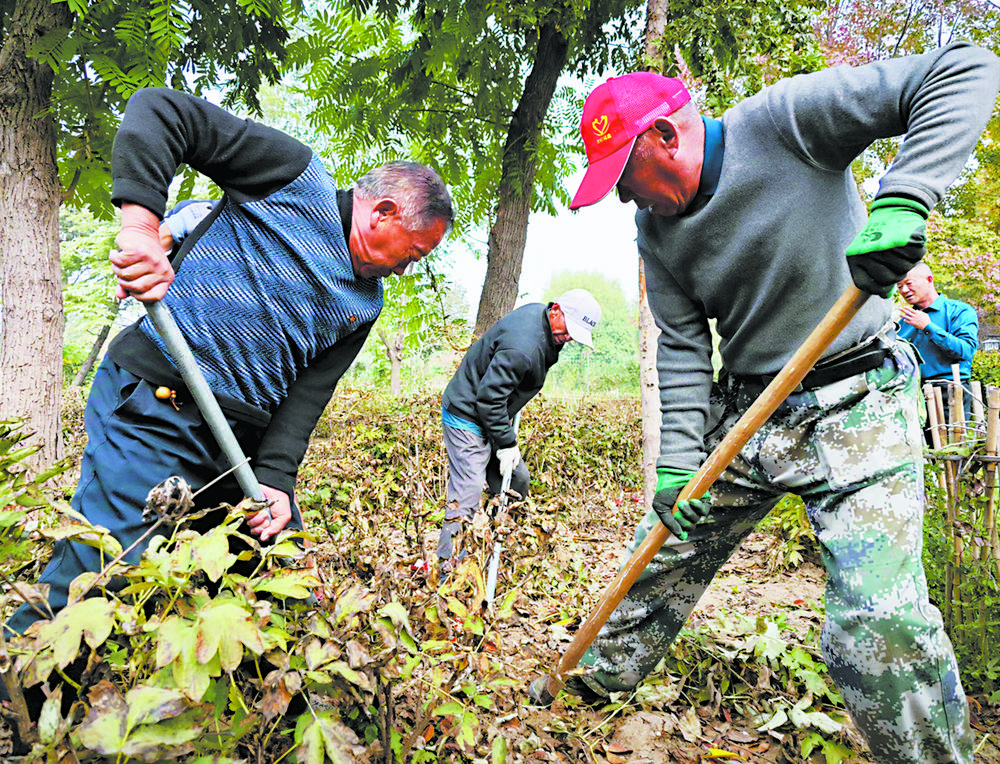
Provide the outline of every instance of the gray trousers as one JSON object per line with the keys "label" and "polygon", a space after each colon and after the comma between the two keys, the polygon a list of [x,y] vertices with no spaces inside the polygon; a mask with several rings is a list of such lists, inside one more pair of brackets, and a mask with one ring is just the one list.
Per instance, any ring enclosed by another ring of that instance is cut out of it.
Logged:
{"label": "gray trousers", "polygon": [[[484,485],[488,486],[490,496],[499,493],[502,481],[497,458],[491,445],[484,437],[470,431],[443,425],[443,437],[448,459],[447,507],[438,545],[438,558],[449,559],[454,553],[454,538],[460,531],[462,522],[471,520],[480,506]],[[511,479],[511,488],[523,497],[528,493],[530,475],[522,459],[515,467]]]}

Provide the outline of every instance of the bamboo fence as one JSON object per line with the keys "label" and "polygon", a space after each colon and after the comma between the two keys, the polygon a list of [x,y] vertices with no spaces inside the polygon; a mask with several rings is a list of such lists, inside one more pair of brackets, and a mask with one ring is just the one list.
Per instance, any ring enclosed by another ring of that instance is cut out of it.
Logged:
{"label": "bamboo fence", "polygon": [[[989,625],[986,598],[969,594],[978,588],[966,578],[972,570],[991,578],[994,590],[1000,580],[1000,542],[997,525],[997,464],[1000,451],[1000,387],[986,386],[985,395],[981,383],[973,380],[966,390],[959,381],[957,364],[953,369],[953,379],[944,387],[928,384],[923,387],[931,446],[927,459],[942,466],[936,477],[945,503],[944,508],[951,557],[945,566],[944,620],[955,640],[958,632],[968,633],[971,626],[985,640]],[[972,394],[971,419],[965,420],[964,396]],[[981,472],[984,478],[975,479]]]}

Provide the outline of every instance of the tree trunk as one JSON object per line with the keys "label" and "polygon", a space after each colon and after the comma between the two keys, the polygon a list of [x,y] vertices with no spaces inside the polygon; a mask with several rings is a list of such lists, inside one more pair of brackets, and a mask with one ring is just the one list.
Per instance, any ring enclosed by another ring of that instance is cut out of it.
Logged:
{"label": "tree trunk", "polygon": [[401,391],[401,365],[405,340],[404,328],[400,326],[394,341],[390,341],[382,328],[378,328],[378,334],[385,348],[387,357],[390,362],[390,391],[393,398],[398,398]]}
{"label": "tree trunk", "polygon": [[[639,264],[640,328],[640,393],[642,432],[643,478],[645,505],[651,504],[656,484],[656,462],[660,447],[660,409],[659,384],[656,369],[656,355],[659,333],[649,308],[643,267],[641,259]],[[663,58],[658,46],[665,32],[669,0],[648,0],[644,58],[649,68],[654,71],[662,71]]]}
{"label": "tree trunk", "polygon": [[0,337],[0,415],[24,417],[26,430],[36,433],[29,442],[42,446],[31,466],[38,468],[63,456],[60,422],[63,317],[58,235],[58,213],[61,200],[54,126],[48,114],[54,71],[26,55],[30,46],[49,30],[72,23],[68,4],[37,0],[14,3],[0,54],[0,177],[3,186],[0,195],[0,298],[3,307]]}
{"label": "tree trunk", "polygon": [[495,219],[490,230],[486,273],[473,336],[479,337],[500,318],[513,308],[517,296],[536,169],[536,151],[544,120],[555,90],[558,78],[567,61],[568,42],[555,23],[548,23],[541,29],[535,59],[509,127],[504,148]]}
{"label": "tree trunk", "polygon": [[82,387],[86,379],[94,365],[107,338],[112,324],[109,323],[104,325],[96,338],[88,355],[74,377],[70,385],[72,387]]}
{"label": "tree trunk", "polygon": [[654,496],[657,479],[656,464],[660,449],[660,407],[659,382],[656,367],[656,355],[659,332],[649,308],[643,266],[640,259],[639,268],[639,290],[640,296],[639,315],[640,337],[640,400],[643,481],[645,505],[650,505]]}

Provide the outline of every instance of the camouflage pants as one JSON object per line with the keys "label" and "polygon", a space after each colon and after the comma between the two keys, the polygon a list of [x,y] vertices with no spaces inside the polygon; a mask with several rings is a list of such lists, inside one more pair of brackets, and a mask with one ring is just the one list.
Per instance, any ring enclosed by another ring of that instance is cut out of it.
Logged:
{"label": "camouflage pants", "polygon": [[[911,351],[899,347],[883,367],[810,391],[793,393],[748,443],[711,490],[712,508],[709,517],[682,541],[670,537],[610,617],[582,662],[602,686],[613,691],[631,689],[655,668],[716,573],[751,530],[787,492],[801,496],[821,548],[827,575],[822,650],[832,678],[840,689],[853,718],[880,763],[972,762],[973,739],[955,657],[937,609],[930,604],[921,560],[924,501],[917,376]],[[727,381],[714,387],[711,406],[718,423],[706,439],[708,449],[714,448],[761,392],[761,387]],[[629,551],[634,551],[659,519],[651,510],[640,523]]]}

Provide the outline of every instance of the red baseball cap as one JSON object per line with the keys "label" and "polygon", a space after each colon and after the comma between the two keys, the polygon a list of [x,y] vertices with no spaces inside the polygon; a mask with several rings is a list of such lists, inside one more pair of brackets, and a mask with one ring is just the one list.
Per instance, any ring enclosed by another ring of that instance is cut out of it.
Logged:
{"label": "red baseball cap", "polygon": [[606,196],[617,183],[627,163],[637,136],[649,128],[658,117],[669,115],[690,101],[690,94],[679,79],[666,77],[652,72],[637,72],[607,80],[592,91],[585,103],[581,120],[581,130],[588,161],[588,169],[570,205],[571,210],[594,204]]}

